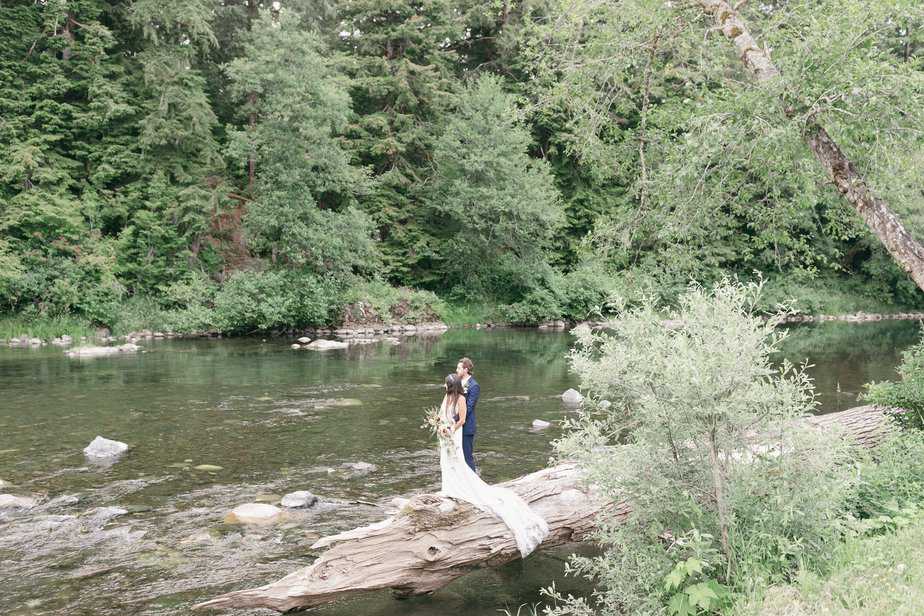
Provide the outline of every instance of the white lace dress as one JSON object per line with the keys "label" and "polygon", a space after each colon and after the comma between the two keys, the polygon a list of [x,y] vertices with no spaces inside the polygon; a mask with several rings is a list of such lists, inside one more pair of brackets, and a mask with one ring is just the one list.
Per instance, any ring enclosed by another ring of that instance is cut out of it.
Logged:
{"label": "white lace dress", "polygon": [[[526,557],[530,553],[542,542],[549,532],[548,523],[537,514],[516,494],[510,490],[487,484],[465,464],[462,446],[462,429],[453,432],[451,439],[440,437],[440,464],[442,475],[442,493],[450,497],[470,503],[482,511],[495,515],[503,521],[513,534],[522,557]],[[455,422],[444,400],[441,410],[443,421],[451,426]]]}

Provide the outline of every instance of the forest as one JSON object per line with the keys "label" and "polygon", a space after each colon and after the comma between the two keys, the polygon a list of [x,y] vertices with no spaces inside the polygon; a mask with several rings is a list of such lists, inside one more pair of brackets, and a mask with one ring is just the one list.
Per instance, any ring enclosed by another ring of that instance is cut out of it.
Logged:
{"label": "forest", "polygon": [[19,0],[0,4],[0,309],[8,320],[68,319],[119,329],[147,326],[183,331],[248,331],[341,324],[345,321],[493,321],[528,325],[551,319],[584,320],[651,297],[670,305],[692,281],[707,285],[731,274],[744,282],[762,279],[768,309],[787,300],[799,313],[885,311],[924,306],[916,279],[924,282],[924,190],[924,7],[908,0],[819,2],[775,0],[737,5],[734,23],[722,24],[724,2],[493,0],[288,0],[266,4],[253,0]]}

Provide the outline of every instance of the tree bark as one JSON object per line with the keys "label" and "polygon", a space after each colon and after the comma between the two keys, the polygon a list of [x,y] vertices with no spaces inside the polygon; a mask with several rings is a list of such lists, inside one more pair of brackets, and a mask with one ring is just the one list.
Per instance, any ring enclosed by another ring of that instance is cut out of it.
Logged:
{"label": "tree bark", "polygon": [[[813,154],[843,197],[850,203],[863,219],[872,233],[880,240],[892,257],[904,271],[908,273],[920,289],[924,290],[924,247],[914,239],[884,201],[875,194],[863,177],[837,144],[816,120],[809,118],[804,131],[804,137]],[[736,10],[725,0],[698,0],[705,13],[713,16],[717,27],[734,45],[742,62],[755,76],[758,82],[766,82],[780,76],[780,71],[773,63],[767,50],[759,47]]]}
{"label": "tree bark", "polygon": [[[259,588],[231,592],[197,605],[195,609],[262,607],[282,612],[321,605],[359,593],[390,588],[406,595],[428,594],[476,568],[498,566],[520,558],[514,537],[499,519],[475,509],[468,504],[434,494],[416,495],[395,515],[380,522],[321,539],[313,545],[312,549],[329,548],[310,566]],[[596,516],[606,510],[609,521],[624,520],[631,511],[626,501],[604,502],[596,489],[583,483],[577,465],[565,463],[499,485],[513,490],[547,521],[551,532],[540,547],[545,548],[583,540],[594,528]],[[864,406],[837,413],[808,419],[809,423],[824,429],[836,425],[842,427],[846,436],[869,448],[879,443],[892,428],[884,408]]]}

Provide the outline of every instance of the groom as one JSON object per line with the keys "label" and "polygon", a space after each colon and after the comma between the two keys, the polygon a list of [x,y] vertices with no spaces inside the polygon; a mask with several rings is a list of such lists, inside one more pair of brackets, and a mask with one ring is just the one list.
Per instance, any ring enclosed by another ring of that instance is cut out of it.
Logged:
{"label": "groom", "polygon": [[473,471],[478,472],[473,457],[473,448],[476,430],[476,422],[475,409],[480,393],[480,386],[472,375],[473,363],[471,359],[464,357],[457,363],[456,374],[461,380],[463,391],[465,396],[467,409],[465,421],[463,425],[462,442],[464,458],[466,463]]}

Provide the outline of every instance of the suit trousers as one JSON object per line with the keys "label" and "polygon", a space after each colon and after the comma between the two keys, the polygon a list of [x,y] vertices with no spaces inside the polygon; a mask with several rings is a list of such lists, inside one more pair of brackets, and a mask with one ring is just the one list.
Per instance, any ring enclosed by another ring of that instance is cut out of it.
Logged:
{"label": "suit trousers", "polygon": [[473,450],[475,435],[474,433],[468,434],[463,433],[462,440],[462,445],[465,462],[473,471],[477,471],[473,455]]}

